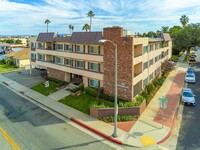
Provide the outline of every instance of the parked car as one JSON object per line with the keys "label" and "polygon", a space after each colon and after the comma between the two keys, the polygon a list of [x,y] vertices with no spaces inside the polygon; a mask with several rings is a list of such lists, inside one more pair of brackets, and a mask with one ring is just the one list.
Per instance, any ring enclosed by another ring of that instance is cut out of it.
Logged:
{"label": "parked car", "polygon": [[190,83],[195,83],[196,82],[196,78],[195,74],[190,74],[192,73],[188,74],[188,72],[185,76],[185,82]]}
{"label": "parked car", "polygon": [[189,74],[195,74],[195,73],[194,69],[190,67],[190,68],[187,69],[186,73]]}
{"label": "parked car", "polygon": [[193,57],[197,57],[197,54],[194,52],[192,52],[190,56]]}
{"label": "parked car", "polygon": [[196,62],[196,60],[194,56],[190,56],[189,59],[190,62]]}
{"label": "parked car", "polygon": [[192,89],[188,88],[183,88],[181,99],[184,105],[187,104],[195,106],[196,104],[195,105],[196,100],[195,97],[196,97],[193,92]]}

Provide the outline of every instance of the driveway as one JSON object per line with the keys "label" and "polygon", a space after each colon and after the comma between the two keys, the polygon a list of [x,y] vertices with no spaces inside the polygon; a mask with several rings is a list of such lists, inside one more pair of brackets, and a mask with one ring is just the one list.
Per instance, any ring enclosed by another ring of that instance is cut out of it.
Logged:
{"label": "driveway", "polygon": [[43,79],[40,75],[41,71],[36,69],[32,69],[32,75],[30,75],[30,71],[28,70],[15,71],[7,73],[6,73],[1,74],[7,77],[7,78],[11,78],[10,79],[15,81],[25,86],[29,87],[29,88],[34,86],[35,85],[44,81],[44,77]]}

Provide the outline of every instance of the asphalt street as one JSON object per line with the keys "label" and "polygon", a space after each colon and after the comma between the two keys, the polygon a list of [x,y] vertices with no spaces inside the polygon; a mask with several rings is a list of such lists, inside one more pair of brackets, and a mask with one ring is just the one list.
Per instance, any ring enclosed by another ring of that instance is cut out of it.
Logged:
{"label": "asphalt street", "polygon": [[196,84],[187,84],[187,87],[191,88],[194,92],[196,96],[196,107],[188,106],[184,106],[182,117],[182,120],[179,135],[177,146],[176,150],[199,150],[200,148],[200,85],[200,51],[198,51],[197,63],[190,65],[194,68],[197,75],[197,80]]}
{"label": "asphalt street", "polygon": [[114,148],[106,144],[102,141],[95,138],[76,128],[70,124],[70,119],[66,122],[58,118],[47,111],[39,107],[9,90],[1,85],[0,86],[0,125],[14,140],[21,148],[23,150],[50,150],[81,149],[79,150],[85,149],[89,150],[90,149],[95,150],[93,149],[100,150],[110,150]]}

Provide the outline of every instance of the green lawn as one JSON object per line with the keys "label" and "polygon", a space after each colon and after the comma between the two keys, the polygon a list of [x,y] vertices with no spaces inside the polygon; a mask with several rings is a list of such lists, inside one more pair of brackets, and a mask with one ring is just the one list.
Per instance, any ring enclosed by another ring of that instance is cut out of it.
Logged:
{"label": "green lawn", "polygon": [[43,85],[44,82],[41,83],[32,87],[31,89],[32,89],[46,96],[50,95],[50,94],[55,92],[59,90],[56,89],[57,85],[55,82],[49,81],[49,87],[47,88],[46,89],[44,83]]}
{"label": "green lawn", "polygon": [[[96,101],[97,101],[97,98],[92,97],[84,93],[78,96],[71,96],[71,95],[66,97],[66,98],[60,100],[59,102],[60,102],[67,105],[80,111],[84,113],[89,114],[90,112],[90,105]],[[106,101],[102,99],[99,99],[99,102],[102,103],[103,103],[108,106],[112,107],[115,105],[112,102]]]}
{"label": "green lawn", "polygon": [[0,63],[0,73],[5,72],[16,70],[19,68],[16,68],[7,64],[4,64]]}
{"label": "green lawn", "polygon": [[172,55],[171,60],[174,61],[178,61],[179,57],[179,55]]}

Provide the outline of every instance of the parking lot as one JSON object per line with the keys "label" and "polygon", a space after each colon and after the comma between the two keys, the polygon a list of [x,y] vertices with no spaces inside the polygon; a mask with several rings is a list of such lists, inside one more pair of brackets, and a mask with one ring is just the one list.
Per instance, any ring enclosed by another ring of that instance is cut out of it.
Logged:
{"label": "parking lot", "polygon": [[32,75],[30,75],[30,71],[28,70],[23,70],[6,73],[1,74],[25,86],[30,87],[31,87],[35,85],[44,81],[44,77],[43,79],[40,75],[41,71],[36,69],[32,69]]}

